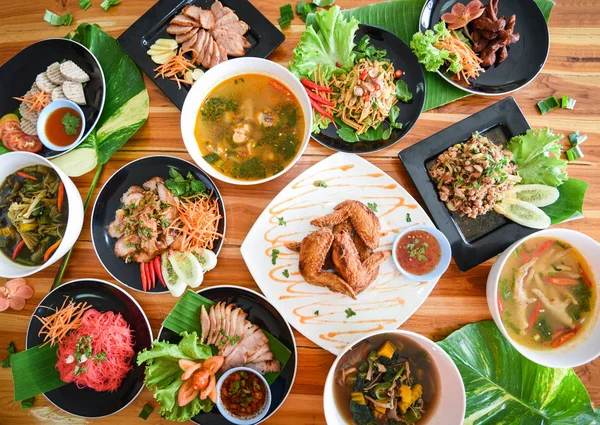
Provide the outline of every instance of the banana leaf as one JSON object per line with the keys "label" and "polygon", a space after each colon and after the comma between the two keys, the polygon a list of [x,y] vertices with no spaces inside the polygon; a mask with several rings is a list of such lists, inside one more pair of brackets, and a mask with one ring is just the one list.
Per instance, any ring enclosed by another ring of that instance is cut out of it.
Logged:
{"label": "banana leaf", "polygon": [[[419,31],[419,21],[421,12],[426,0],[396,0],[361,7],[344,11],[345,15],[354,17],[362,23],[381,27],[395,34],[405,42],[409,44],[413,34]],[[424,71],[426,88],[426,98],[423,110],[427,111],[470,95],[470,93],[461,90],[450,84],[436,73]],[[552,8],[555,4],[553,0],[535,0],[548,21]]]}
{"label": "banana leaf", "polygon": [[[163,322],[163,326],[178,334],[187,331],[188,333],[195,332],[199,335],[201,334],[200,311],[202,305],[209,308],[216,303],[192,291],[187,290]],[[261,329],[269,341],[269,345],[275,359],[280,360],[282,371],[291,356],[291,352],[287,347],[271,334]],[[264,376],[268,383],[272,384],[279,375],[279,373],[269,372]]]}
{"label": "banana leaf", "polygon": [[541,366],[527,359],[514,349],[492,321],[484,321],[467,325],[438,343],[450,356],[460,371],[465,387],[467,404],[464,425],[500,424],[505,425],[587,425],[600,423],[600,409],[594,412],[589,394],[580,380],[572,369],[557,369]]}
{"label": "banana leaf", "polygon": [[36,346],[29,349],[12,355],[11,360],[15,401],[21,401],[66,385],[61,379],[56,367],[57,357],[56,353],[58,346],[53,346],[47,345],[43,347]]}

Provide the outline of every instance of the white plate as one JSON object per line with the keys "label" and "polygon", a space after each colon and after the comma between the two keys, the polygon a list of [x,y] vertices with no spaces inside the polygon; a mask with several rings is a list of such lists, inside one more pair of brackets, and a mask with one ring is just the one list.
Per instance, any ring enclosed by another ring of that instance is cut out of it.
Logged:
{"label": "white plate", "polygon": [[[298,255],[283,247],[284,241],[299,240],[317,228],[309,224],[310,220],[332,212],[335,205],[347,199],[359,200],[365,203],[376,203],[383,230],[379,249],[390,249],[397,233],[406,227],[417,224],[433,225],[426,213],[403,187],[378,168],[359,156],[345,153],[337,153],[318,163],[297,177],[280,192],[258,218],[241,246],[242,255],[254,279],[267,298],[278,308],[293,327],[316,344],[334,354],[338,354],[350,343],[373,331],[395,329],[407,320],[423,303],[438,281],[414,282],[402,276],[395,267],[391,258],[381,265],[379,276],[356,300],[320,287],[307,284],[298,272]],[[281,250],[276,263],[272,266],[271,253],[273,249]],[[326,181],[328,188],[316,187],[314,181]],[[347,319],[345,311],[349,307],[357,314]],[[277,217],[283,217],[287,225],[279,226]],[[287,279],[282,274],[286,268],[291,276]],[[407,212],[413,221],[407,222]]]}

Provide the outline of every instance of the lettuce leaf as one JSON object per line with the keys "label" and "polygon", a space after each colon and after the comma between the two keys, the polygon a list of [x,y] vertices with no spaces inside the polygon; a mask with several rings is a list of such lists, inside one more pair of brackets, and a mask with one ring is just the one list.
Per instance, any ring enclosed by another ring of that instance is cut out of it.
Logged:
{"label": "lettuce leaf", "polygon": [[[355,46],[353,39],[360,23],[354,18],[346,19],[342,14],[339,7],[335,6],[327,10],[321,10],[314,14],[316,26],[308,25],[303,33],[300,42],[293,51],[293,60],[289,65],[290,70],[299,78],[303,77],[312,79],[314,70],[320,66],[325,78],[329,78],[336,70],[349,70],[354,65],[355,57],[353,50]],[[336,65],[341,64],[341,69]]]}
{"label": "lettuce leaf", "polygon": [[423,33],[419,32],[414,34],[410,42],[410,46],[417,57],[419,62],[424,65],[425,69],[430,72],[436,72],[446,62],[448,62],[448,68],[450,72],[456,73],[463,69],[457,54],[450,54],[449,50],[436,48],[435,44],[440,40],[451,36],[450,31],[446,29],[445,23],[442,21],[433,26],[433,30],[427,30]]}
{"label": "lettuce leaf", "polygon": [[523,135],[512,137],[506,147],[513,152],[513,159],[518,165],[517,171],[522,180],[522,184],[541,184],[555,187],[559,186],[567,180],[567,161],[560,159],[562,146],[558,143],[564,135],[556,135],[548,128],[543,129],[533,129],[529,130]]}
{"label": "lettuce leaf", "polygon": [[151,349],[140,352],[137,357],[138,366],[146,361],[145,378],[144,383],[148,389],[154,392],[154,397],[159,403],[161,416],[169,420],[183,422],[187,421],[202,411],[209,412],[213,407],[213,403],[209,399],[203,400],[197,398],[183,407],[179,407],[177,403],[178,392],[183,382],[180,378],[183,372],[178,363],[180,359],[199,360],[210,358],[212,354],[210,347],[201,343],[196,332],[188,333],[183,331],[181,340],[178,345],[160,341],[154,341]]}

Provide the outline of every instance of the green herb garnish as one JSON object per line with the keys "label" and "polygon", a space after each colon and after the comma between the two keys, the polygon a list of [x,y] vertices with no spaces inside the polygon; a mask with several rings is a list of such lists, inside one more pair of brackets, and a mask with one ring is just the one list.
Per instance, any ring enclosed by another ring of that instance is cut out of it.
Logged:
{"label": "green herb garnish", "polygon": [[92,6],[92,4],[90,0],[78,0],[79,4],[84,11],[88,9],[88,8]]}
{"label": "green herb garnish", "polygon": [[58,15],[46,9],[44,16],[44,20],[54,26],[67,26],[71,25],[73,19],[71,14]]}
{"label": "green herb garnish", "polygon": [[587,135],[581,135],[579,131],[578,130],[568,135],[569,136],[569,140],[572,146],[577,146],[582,143],[586,141],[588,137]]}
{"label": "green herb garnish", "polygon": [[193,197],[202,195],[206,193],[206,185],[201,181],[196,179],[192,173],[188,172],[185,178],[174,168],[170,168],[169,173],[171,178],[166,180],[165,184],[170,191],[175,195],[181,198]]}
{"label": "green herb garnish", "polygon": [[154,408],[150,405],[147,402],[138,416],[144,420],[147,420],[151,413],[153,412]]}
{"label": "green herb garnish", "polygon": [[367,205],[370,210],[376,213],[378,212],[377,207],[377,203],[373,202],[374,203],[368,203]]}
{"label": "green herb garnish", "polygon": [[289,273],[288,269],[284,269],[286,270],[283,270],[282,274],[285,278],[289,278],[290,277],[290,273]]}
{"label": "green herb garnish", "polygon": [[213,152],[203,156],[203,158],[207,163],[212,164],[221,159],[220,155],[214,152]]}
{"label": "green herb garnish", "polygon": [[317,5],[315,4],[303,1],[298,1],[296,8],[296,12],[300,18],[303,22],[306,22],[307,17],[310,13],[314,13],[317,9]]}
{"label": "green herb garnish", "polygon": [[580,159],[584,157],[584,155],[580,147],[578,146],[574,146],[574,147],[566,151],[566,154],[569,162],[574,161],[578,159]]}
{"label": "green herb garnish", "polygon": [[315,181],[314,184],[317,187],[327,188],[328,186],[326,182],[322,181]]}
{"label": "green herb garnish", "polygon": [[281,226],[286,226],[287,224],[284,218],[285,217],[276,217],[278,221],[278,225]]}
{"label": "green herb garnish", "polygon": [[314,315],[317,316],[319,315],[319,310],[315,310]]}
{"label": "green herb garnish", "polygon": [[537,105],[542,115],[543,115],[551,111],[560,107],[560,104],[555,96],[550,96],[550,97],[537,103]]}
{"label": "green herb garnish", "polygon": [[426,261],[427,259],[425,252],[429,245],[427,242],[422,242],[417,238],[415,238],[413,243],[406,244],[406,248],[409,252],[409,258],[417,258],[418,261]]}
{"label": "green herb garnish", "polygon": [[34,401],[34,397],[32,397],[21,401],[21,406],[20,404],[21,410],[25,410],[30,408],[33,407]]}
{"label": "green herb garnish", "polygon": [[408,86],[404,80],[398,79],[396,82],[396,93],[395,91],[396,96],[400,101],[405,103],[411,100],[413,96],[408,87]]}
{"label": "green herb garnish", "polygon": [[350,308],[348,308],[345,310],[346,318],[349,318],[356,315],[356,313]]}
{"label": "green herb garnish", "polygon": [[410,213],[407,213],[406,216],[406,222],[410,223],[411,221],[412,223],[412,219]]}
{"label": "green herb garnish", "polygon": [[120,0],[103,0],[103,1],[100,6],[104,11],[108,11],[109,8],[113,6],[118,5],[120,2]]}
{"label": "green herb garnish", "polygon": [[271,252],[271,261],[274,266],[276,263],[276,261],[280,252],[278,249],[273,249]]}
{"label": "green herb garnish", "polygon": [[69,111],[62,117],[62,123],[64,127],[66,135],[74,135],[78,134],[78,128],[81,124],[81,120],[79,116],[72,115]]}
{"label": "green herb garnish", "polygon": [[289,26],[294,16],[293,11],[291,4],[287,4],[285,5],[280,7],[280,17],[278,20],[278,22],[281,28],[283,28]]}
{"label": "green herb garnish", "polygon": [[573,110],[575,106],[576,102],[576,100],[571,98],[567,95],[563,95],[561,101],[561,108],[566,109]]}

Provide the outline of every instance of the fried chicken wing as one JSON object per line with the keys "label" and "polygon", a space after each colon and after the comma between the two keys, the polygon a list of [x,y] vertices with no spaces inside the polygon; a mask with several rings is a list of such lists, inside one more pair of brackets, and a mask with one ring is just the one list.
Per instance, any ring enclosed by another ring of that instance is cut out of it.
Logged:
{"label": "fried chicken wing", "polygon": [[334,237],[330,228],[321,228],[307,235],[302,241],[300,245],[300,256],[299,269],[306,282],[314,285],[326,287],[332,291],[344,294],[354,299],[356,298],[355,293],[348,283],[334,273],[326,272],[322,271],[327,256],[333,242]]}

